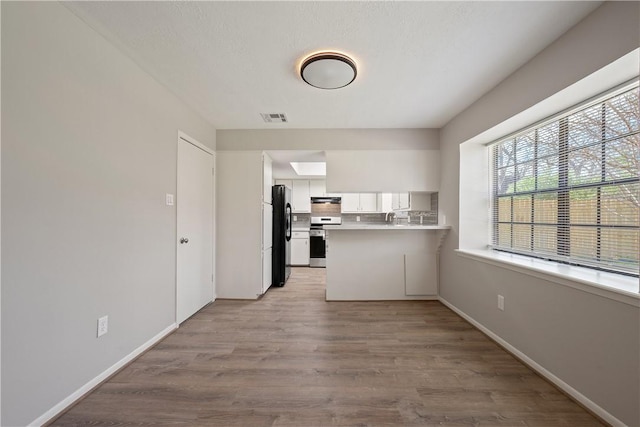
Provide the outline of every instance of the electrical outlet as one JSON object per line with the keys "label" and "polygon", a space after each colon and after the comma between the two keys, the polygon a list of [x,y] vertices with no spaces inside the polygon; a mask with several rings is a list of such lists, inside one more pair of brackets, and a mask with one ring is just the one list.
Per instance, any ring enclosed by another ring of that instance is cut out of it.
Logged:
{"label": "electrical outlet", "polygon": [[97,337],[99,337],[107,333],[108,331],[108,316],[104,316],[100,318],[99,317],[97,324]]}
{"label": "electrical outlet", "polygon": [[298,220],[296,215],[293,215],[293,221],[295,222],[299,221]]}
{"label": "electrical outlet", "polygon": [[498,295],[498,309],[502,311],[504,311],[504,296],[500,295]]}
{"label": "electrical outlet", "polygon": [[174,195],[172,194],[167,193],[166,196],[166,205],[169,206],[173,206],[174,204]]}
{"label": "electrical outlet", "polygon": [[360,216],[356,216],[356,222],[360,222]]}

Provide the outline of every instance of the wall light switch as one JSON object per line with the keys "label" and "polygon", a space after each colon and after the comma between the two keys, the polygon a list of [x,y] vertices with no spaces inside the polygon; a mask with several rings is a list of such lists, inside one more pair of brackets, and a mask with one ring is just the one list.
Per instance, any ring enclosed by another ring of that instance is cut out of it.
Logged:
{"label": "wall light switch", "polygon": [[174,204],[174,195],[172,194],[167,193],[166,196],[166,205],[169,206],[173,206]]}
{"label": "wall light switch", "polygon": [[498,295],[498,309],[502,311],[504,311],[504,296],[500,295]]}
{"label": "wall light switch", "polygon": [[360,216],[356,216],[356,222],[360,222]]}
{"label": "wall light switch", "polygon": [[296,220],[298,220],[296,215],[293,216],[293,221],[296,222],[298,221]]}

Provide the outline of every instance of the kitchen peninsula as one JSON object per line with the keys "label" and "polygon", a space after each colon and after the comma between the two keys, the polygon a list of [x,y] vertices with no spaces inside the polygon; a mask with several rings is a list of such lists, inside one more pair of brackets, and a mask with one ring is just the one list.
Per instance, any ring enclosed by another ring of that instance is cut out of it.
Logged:
{"label": "kitchen peninsula", "polygon": [[437,298],[438,286],[437,257],[439,249],[450,227],[441,225],[344,224],[333,226],[324,226],[327,233],[326,270],[326,300],[425,300]]}

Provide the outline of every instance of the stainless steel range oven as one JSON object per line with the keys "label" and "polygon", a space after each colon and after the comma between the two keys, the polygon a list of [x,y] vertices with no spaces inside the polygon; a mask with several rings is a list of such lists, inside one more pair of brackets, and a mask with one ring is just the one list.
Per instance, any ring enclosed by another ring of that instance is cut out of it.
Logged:
{"label": "stainless steel range oven", "polygon": [[326,267],[326,246],[325,231],[323,227],[324,224],[330,224],[337,225],[341,224],[341,217],[331,216],[333,217],[311,217],[311,222],[309,235],[310,237],[310,267]]}
{"label": "stainless steel range oven", "polygon": [[334,225],[341,224],[341,197],[311,197],[311,204],[310,233],[310,267],[326,267],[326,246],[325,231],[322,227],[326,224],[332,224]]}
{"label": "stainless steel range oven", "polygon": [[309,234],[310,238],[310,254],[309,267],[326,267],[326,249],[325,232],[322,225],[316,226],[311,225]]}

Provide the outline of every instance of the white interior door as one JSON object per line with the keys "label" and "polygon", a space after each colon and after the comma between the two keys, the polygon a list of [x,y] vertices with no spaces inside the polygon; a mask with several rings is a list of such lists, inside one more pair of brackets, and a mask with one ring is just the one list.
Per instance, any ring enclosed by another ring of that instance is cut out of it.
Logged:
{"label": "white interior door", "polygon": [[207,304],[213,300],[213,154],[199,144],[192,144],[181,137],[178,142],[177,189],[177,297],[176,317],[177,323],[181,323]]}

